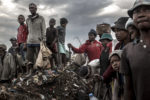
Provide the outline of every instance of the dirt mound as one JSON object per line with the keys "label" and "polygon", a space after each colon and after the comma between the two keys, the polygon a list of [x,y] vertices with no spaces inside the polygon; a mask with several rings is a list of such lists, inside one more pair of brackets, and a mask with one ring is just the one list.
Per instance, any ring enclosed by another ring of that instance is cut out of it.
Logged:
{"label": "dirt mound", "polygon": [[0,100],[88,100],[88,94],[91,90],[90,86],[87,85],[85,81],[81,78],[74,72],[70,69],[69,68],[71,67],[67,67],[67,68],[61,70],[63,71],[57,70],[52,70],[54,71],[48,70],[36,71],[36,72],[30,75],[24,75],[19,77],[19,78],[12,81],[12,85],[7,87],[2,86],[1,88],[0,95]]}

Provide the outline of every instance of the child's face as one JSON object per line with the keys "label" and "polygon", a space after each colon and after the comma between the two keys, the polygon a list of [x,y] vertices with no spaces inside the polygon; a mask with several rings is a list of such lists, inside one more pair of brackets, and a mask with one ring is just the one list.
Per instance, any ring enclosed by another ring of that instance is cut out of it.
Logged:
{"label": "child's face", "polygon": [[18,17],[18,21],[20,24],[24,23],[25,19],[24,16],[20,16]]}
{"label": "child's face", "polygon": [[96,37],[95,36],[94,34],[89,34],[88,37],[89,37],[89,41],[94,41]]}
{"label": "child's face", "polygon": [[110,60],[110,62],[112,66],[112,67],[115,71],[119,71],[120,65],[120,57],[119,59],[118,55],[113,55]]}
{"label": "child's face", "polygon": [[134,40],[136,37],[137,31],[134,27],[130,26],[128,27],[128,31],[131,37],[130,36],[131,40]]}
{"label": "child's face", "polygon": [[56,22],[54,20],[50,20],[49,24],[50,26],[54,26]]}
{"label": "child's face", "polygon": [[111,41],[107,39],[103,39],[102,41],[101,39],[101,43],[104,45],[107,45],[110,41],[111,43]]}
{"label": "child's face", "polygon": [[120,29],[117,28],[113,31],[115,31],[115,35],[118,41],[123,41],[127,39],[129,34],[128,33],[127,31]]}
{"label": "child's face", "polygon": [[11,43],[12,45],[16,45],[17,43],[17,41],[16,40],[12,40]]}
{"label": "child's face", "polygon": [[5,52],[6,51],[2,48],[0,48],[0,57],[3,57]]}

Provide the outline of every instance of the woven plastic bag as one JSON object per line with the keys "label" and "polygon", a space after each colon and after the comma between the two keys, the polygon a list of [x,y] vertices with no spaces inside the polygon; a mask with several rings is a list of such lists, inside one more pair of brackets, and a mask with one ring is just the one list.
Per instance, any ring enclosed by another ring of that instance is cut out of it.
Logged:
{"label": "woven plastic bag", "polygon": [[52,53],[50,49],[46,47],[44,43],[42,41],[40,44],[40,49],[35,65],[36,67],[45,68],[50,68],[51,67],[50,63],[49,58],[50,57]]}

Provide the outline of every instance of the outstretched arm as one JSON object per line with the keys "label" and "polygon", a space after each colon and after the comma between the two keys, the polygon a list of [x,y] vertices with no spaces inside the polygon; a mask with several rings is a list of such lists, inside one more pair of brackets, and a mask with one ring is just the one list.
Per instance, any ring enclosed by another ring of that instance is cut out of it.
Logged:
{"label": "outstretched arm", "polygon": [[86,52],[86,45],[84,44],[79,47],[81,48],[76,48],[71,44],[69,42],[68,47],[70,48],[76,53],[82,53]]}

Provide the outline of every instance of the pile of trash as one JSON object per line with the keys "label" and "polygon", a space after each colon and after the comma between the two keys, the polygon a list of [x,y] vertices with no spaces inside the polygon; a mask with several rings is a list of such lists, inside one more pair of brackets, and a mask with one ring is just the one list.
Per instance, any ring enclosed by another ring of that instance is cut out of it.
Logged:
{"label": "pile of trash", "polygon": [[35,72],[30,75],[23,75],[18,78],[13,80],[11,86],[1,86],[0,93],[0,100],[88,100],[88,93],[92,92],[91,91],[91,89],[89,85],[73,71],[71,69],[69,66],[65,68],[60,70],[39,70]]}

